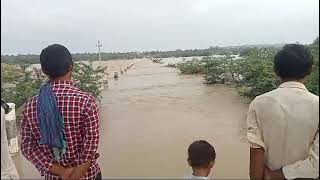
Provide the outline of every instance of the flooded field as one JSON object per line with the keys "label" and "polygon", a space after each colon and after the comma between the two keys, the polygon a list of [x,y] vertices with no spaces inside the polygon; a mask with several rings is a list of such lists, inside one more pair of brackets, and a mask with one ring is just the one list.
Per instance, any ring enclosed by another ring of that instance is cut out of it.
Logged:
{"label": "flooded field", "polygon": [[[100,157],[98,161],[102,170],[103,178],[181,178],[190,174],[191,170],[187,163],[187,146],[195,140],[204,139],[214,145],[217,153],[216,163],[209,178],[245,178],[249,178],[249,147],[239,141],[239,122],[244,119],[248,108],[248,102],[237,94],[232,88],[222,85],[209,86],[202,84],[202,76],[180,75],[176,69],[164,67],[164,64],[155,64],[148,60],[135,60],[136,64],[116,81],[109,81],[109,87],[102,93],[103,97],[101,104],[101,130],[99,151]],[[36,169],[19,154],[15,159],[18,170],[22,178],[40,178]]]}

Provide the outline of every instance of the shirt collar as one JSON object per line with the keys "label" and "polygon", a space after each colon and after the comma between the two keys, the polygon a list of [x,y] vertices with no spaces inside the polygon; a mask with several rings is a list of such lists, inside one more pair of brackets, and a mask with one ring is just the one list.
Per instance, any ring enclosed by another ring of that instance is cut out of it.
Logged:
{"label": "shirt collar", "polygon": [[67,85],[75,86],[75,85],[74,81],[70,80],[50,80],[47,82],[52,84],[52,86]]}
{"label": "shirt collar", "polygon": [[307,90],[306,86],[303,84],[299,82],[295,81],[287,81],[289,82],[285,82],[280,85],[279,88],[297,88],[305,90]]}
{"label": "shirt collar", "polygon": [[201,176],[195,176],[192,172],[191,178],[194,179],[209,179],[207,177]]}

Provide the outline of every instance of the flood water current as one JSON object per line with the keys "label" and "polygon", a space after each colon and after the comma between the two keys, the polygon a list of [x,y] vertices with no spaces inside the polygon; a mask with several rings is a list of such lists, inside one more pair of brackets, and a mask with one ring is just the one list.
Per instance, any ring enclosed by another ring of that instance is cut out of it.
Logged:
{"label": "flood water current", "polygon": [[[231,87],[224,85],[206,85],[202,83],[202,76],[196,75],[180,75],[178,69],[165,67],[161,64],[153,63],[149,60],[138,60],[135,65],[116,80],[109,80],[109,87],[102,92],[103,97],[100,106],[100,116],[101,120],[99,152],[100,156],[98,160],[104,178],[181,178],[192,173],[187,161],[187,148],[193,141],[202,139],[206,140],[215,147],[217,155],[215,164],[209,178],[244,179],[249,178],[249,146],[240,142],[239,131],[239,124],[245,117],[248,107],[248,101],[242,97]],[[14,159],[21,178],[40,178],[39,174],[32,164],[26,161],[20,152]]]}

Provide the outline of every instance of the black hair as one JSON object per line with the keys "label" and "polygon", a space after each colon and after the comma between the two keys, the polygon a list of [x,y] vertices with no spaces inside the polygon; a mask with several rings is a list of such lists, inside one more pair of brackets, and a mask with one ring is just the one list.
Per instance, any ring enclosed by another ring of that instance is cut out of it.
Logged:
{"label": "black hair", "polygon": [[208,166],[210,162],[215,161],[216,155],[216,153],[214,147],[206,141],[204,140],[199,140],[194,142],[189,146],[188,151],[188,160],[190,164],[190,166],[195,167]]}
{"label": "black hair", "polygon": [[53,78],[60,77],[64,75],[69,72],[70,68],[73,64],[72,57],[68,49],[65,47],[61,45],[57,44],[53,44],[43,49],[40,55],[40,60],[41,66],[43,70],[49,77]]}
{"label": "black hair", "polygon": [[274,70],[275,72],[280,78],[285,79],[300,79],[305,77],[311,73],[313,62],[313,58],[307,47],[304,46],[299,44],[287,44],[277,53],[274,59]]}

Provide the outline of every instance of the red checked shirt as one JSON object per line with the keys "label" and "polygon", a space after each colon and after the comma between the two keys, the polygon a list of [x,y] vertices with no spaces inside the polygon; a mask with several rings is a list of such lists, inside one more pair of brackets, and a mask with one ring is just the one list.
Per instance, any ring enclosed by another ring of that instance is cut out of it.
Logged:
{"label": "red checked shirt", "polygon": [[72,167],[90,161],[93,163],[83,178],[86,179],[95,179],[96,175],[101,171],[96,161],[99,156],[97,150],[99,139],[99,116],[97,107],[94,97],[88,93],[82,91],[76,87],[72,81],[52,81],[53,91],[56,96],[58,107],[64,119],[65,131],[67,147],[66,152],[59,163],[54,160],[52,148],[50,148],[46,145],[39,145],[40,135],[39,121],[37,117],[37,96],[30,99],[26,104],[22,115],[21,126],[21,149],[24,156],[33,163],[45,179],[59,179],[61,178],[48,172],[54,162],[66,167]]}

